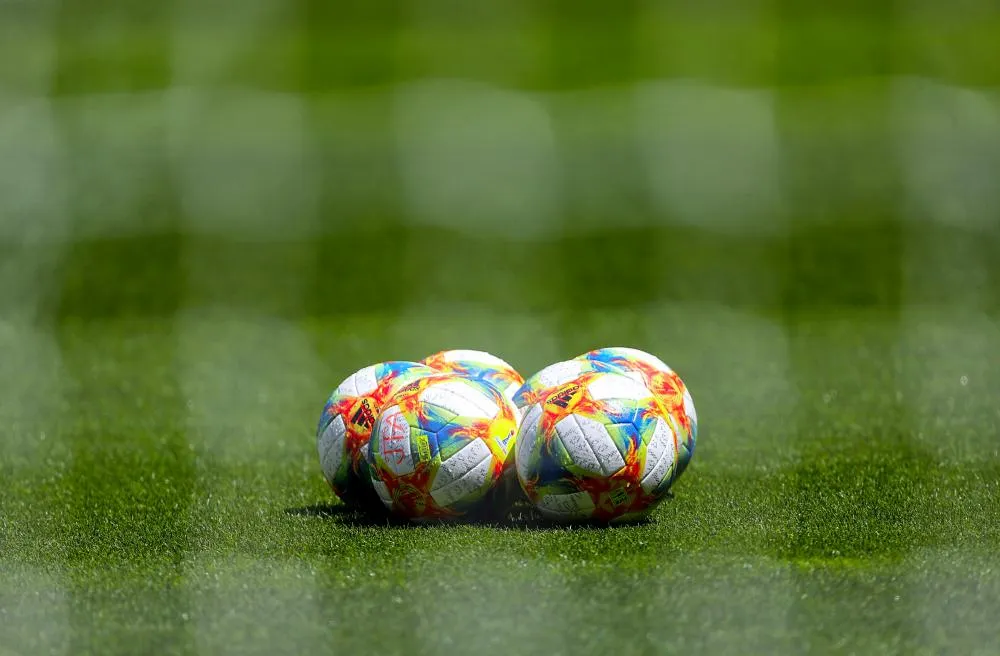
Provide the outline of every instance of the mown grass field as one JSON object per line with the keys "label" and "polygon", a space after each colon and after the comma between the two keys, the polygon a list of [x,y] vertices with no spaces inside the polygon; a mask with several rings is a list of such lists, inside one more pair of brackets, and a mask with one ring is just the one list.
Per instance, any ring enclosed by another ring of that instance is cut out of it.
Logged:
{"label": "mown grass field", "polygon": [[[994,178],[1000,162],[1000,16],[988,4],[848,3],[835,10],[818,3],[690,4],[481,4],[481,17],[437,3],[282,3],[259,0],[232,14],[207,15],[195,2],[156,5],[0,2],[0,459],[0,653],[618,653],[997,653],[1000,570],[1000,199]],[[410,527],[374,521],[339,507],[321,480],[312,431],[329,389],[358,367],[383,359],[415,359],[449,346],[488,349],[528,372],[603,345],[630,345],[656,352],[682,374],[694,394],[702,426],[695,461],[649,524],[608,529],[535,525]]]}

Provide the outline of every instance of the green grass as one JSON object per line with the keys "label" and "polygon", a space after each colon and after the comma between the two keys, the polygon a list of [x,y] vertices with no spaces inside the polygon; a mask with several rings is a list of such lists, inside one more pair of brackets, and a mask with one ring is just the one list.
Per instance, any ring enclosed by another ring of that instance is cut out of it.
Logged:
{"label": "green grass", "polygon": [[[56,653],[673,653],[996,653],[996,617],[1000,607],[1000,238],[996,187],[1000,17],[989,3],[800,2],[738,3],[479,3],[473,13],[444,2],[254,2],[209,16],[195,3],[0,2],[0,153],[0,234],[0,655]],[[320,478],[312,430],[328,390],[361,365],[454,347],[486,348],[525,372],[601,345],[632,345],[658,353],[681,373],[697,400],[702,432],[693,464],[648,524],[607,529],[547,526],[520,520],[501,526],[406,526],[360,516],[337,505]],[[465,79],[497,88],[405,86],[427,77]],[[413,179],[436,182],[429,205],[444,212],[420,214]],[[442,176],[412,177],[440,165]],[[432,95],[445,89],[457,108]]]}
{"label": "green grass", "polygon": [[[948,319],[911,348],[896,317],[870,309],[790,313],[782,318],[682,303],[639,310],[624,308],[552,312],[558,345],[527,339],[512,329],[547,317],[473,311],[282,320],[266,315],[190,311],[177,317],[65,320],[52,330],[22,325],[4,344],[22,354],[20,396],[11,381],[4,394],[26,405],[9,406],[3,465],[5,492],[0,502],[2,646],[11,653],[135,651],[137,645],[165,652],[274,652],[318,648],[430,653],[475,644],[490,652],[562,653],[619,649],[628,653],[797,649],[805,643],[820,651],[989,651],[993,613],[1000,602],[1000,488],[1000,461],[994,452],[996,371],[961,348],[970,333],[947,333]],[[609,529],[548,527],[515,521],[511,526],[407,527],[372,520],[337,507],[319,477],[309,430],[325,390],[355,364],[380,357],[415,357],[438,346],[470,340],[533,367],[592,343],[634,343],[671,353],[695,390],[705,429],[694,464],[648,525]],[[924,371],[926,352],[947,352],[943,365],[963,368],[971,383],[935,378],[945,370]],[[908,398],[946,387],[953,408],[924,413]],[[910,375],[927,375],[925,383],[907,388]]]}

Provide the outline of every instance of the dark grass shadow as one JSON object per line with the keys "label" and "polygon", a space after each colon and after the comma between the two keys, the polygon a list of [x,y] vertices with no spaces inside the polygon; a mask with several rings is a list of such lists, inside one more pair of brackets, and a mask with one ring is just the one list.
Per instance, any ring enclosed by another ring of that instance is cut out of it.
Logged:
{"label": "dark grass shadow", "polygon": [[358,508],[345,505],[322,504],[285,509],[286,514],[294,516],[329,520],[337,524],[356,527],[384,527],[405,528],[413,525],[403,519],[390,514],[383,509],[372,509]]}
{"label": "dark grass shadow", "polygon": [[650,516],[612,523],[597,520],[591,521],[558,522],[547,519],[527,503],[522,506],[515,506],[502,521],[494,525],[500,528],[518,530],[551,531],[555,532],[570,530],[613,530],[633,526],[645,526],[655,522]]}
{"label": "dark grass shadow", "polygon": [[633,526],[643,526],[655,522],[649,516],[611,524],[598,521],[563,523],[546,519],[528,503],[522,502],[514,505],[506,515],[487,513],[463,517],[460,521],[437,520],[414,522],[394,515],[381,508],[357,508],[345,505],[323,504],[285,509],[287,515],[328,520],[340,525],[355,527],[377,527],[408,530],[423,530],[435,528],[476,527],[511,530],[562,531],[573,529],[605,530]]}

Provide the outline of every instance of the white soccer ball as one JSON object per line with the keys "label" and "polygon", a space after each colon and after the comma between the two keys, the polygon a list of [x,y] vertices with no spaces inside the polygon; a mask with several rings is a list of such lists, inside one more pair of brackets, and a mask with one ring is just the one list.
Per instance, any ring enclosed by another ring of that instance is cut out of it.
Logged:
{"label": "white soccer ball", "polygon": [[413,520],[434,519],[451,519],[502,511],[487,507],[508,465],[515,441],[517,425],[516,409],[494,386],[456,374],[440,373],[418,379],[402,388],[387,401],[372,433],[369,450],[371,459],[373,487],[386,507],[395,513]]}
{"label": "white soccer ball", "polygon": [[523,491],[545,517],[559,521],[594,520],[612,522],[643,517],[664,498],[672,482],[678,454],[678,437],[676,423],[645,385],[631,377],[614,372],[590,371],[552,389],[525,413],[516,444],[516,469]]}

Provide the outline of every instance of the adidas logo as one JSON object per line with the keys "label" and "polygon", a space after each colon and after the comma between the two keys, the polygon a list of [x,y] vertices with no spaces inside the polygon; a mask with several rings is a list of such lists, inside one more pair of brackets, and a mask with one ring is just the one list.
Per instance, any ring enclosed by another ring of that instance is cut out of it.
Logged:
{"label": "adidas logo", "polygon": [[375,421],[374,413],[371,407],[371,402],[368,398],[364,398],[351,418],[352,423],[367,429],[373,428]]}
{"label": "adidas logo", "polygon": [[571,387],[548,399],[548,403],[564,409],[567,408],[580,388],[578,384]]}

